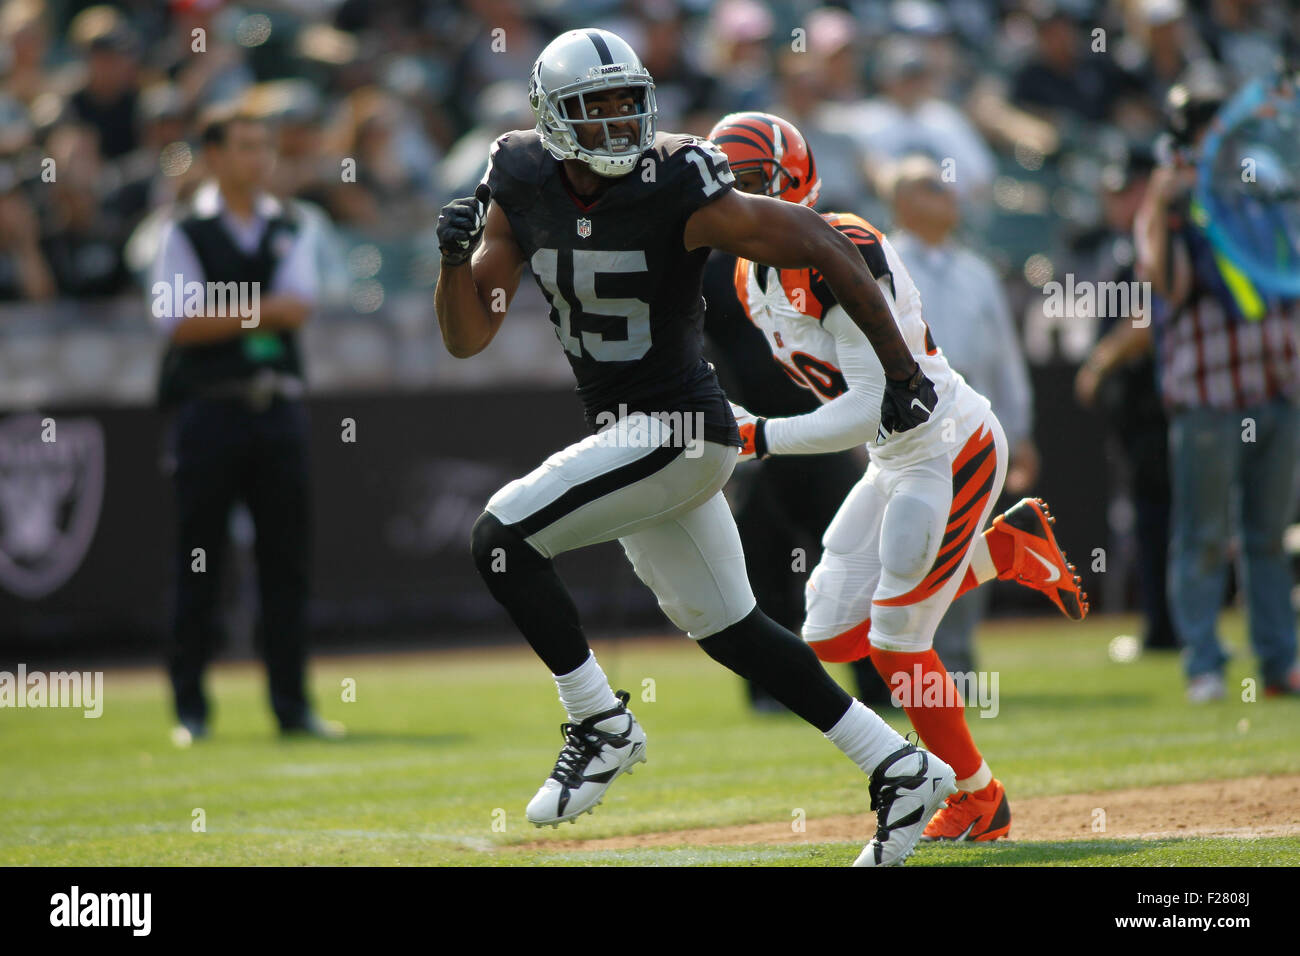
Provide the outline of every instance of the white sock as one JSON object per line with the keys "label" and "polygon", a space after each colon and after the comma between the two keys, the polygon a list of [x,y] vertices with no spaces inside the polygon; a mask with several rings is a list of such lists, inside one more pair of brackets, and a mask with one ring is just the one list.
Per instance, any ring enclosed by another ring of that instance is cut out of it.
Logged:
{"label": "white sock", "polygon": [[974,791],[981,790],[992,782],[993,776],[990,768],[986,761],[982,761],[980,766],[971,777],[956,781],[956,785],[960,791]]}
{"label": "white sock", "polygon": [[604,673],[594,657],[594,652],[590,652],[586,661],[575,670],[565,675],[553,675],[558,689],[560,701],[573,722],[580,722],[590,716],[616,708],[619,703],[615,697]]}
{"label": "white sock", "polygon": [[971,556],[970,567],[976,578],[981,584],[997,577],[997,571],[990,552],[987,541],[982,533],[976,536],[971,549]]}
{"label": "white sock", "polygon": [[868,776],[884,758],[907,745],[907,741],[882,720],[876,713],[855,698],[848,711],[824,736],[840,749]]}

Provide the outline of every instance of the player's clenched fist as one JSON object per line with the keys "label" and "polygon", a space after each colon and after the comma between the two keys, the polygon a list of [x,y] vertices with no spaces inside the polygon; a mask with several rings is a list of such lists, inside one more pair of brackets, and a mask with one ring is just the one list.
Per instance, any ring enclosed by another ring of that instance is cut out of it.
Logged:
{"label": "player's clenched fist", "polygon": [[744,442],[738,461],[746,461],[756,457],[760,459],[768,457],[768,453],[764,433],[765,418],[755,416],[742,407],[731,402],[732,413],[737,422],[741,438]]}
{"label": "player's clenched fist", "polygon": [[486,219],[487,207],[491,194],[487,184],[479,184],[475,196],[455,200],[443,207],[438,218],[436,233],[444,262],[453,265],[460,265],[468,260],[480,240]]}
{"label": "player's clenched fist", "polygon": [[909,430],[928,421],[931,413],[938,403],[938,399],[934,384],[922,371],[918,363],[916,370],[908,379],[897,380],[886,377],[881,413],[880,428],[882,439],[892,434]]}

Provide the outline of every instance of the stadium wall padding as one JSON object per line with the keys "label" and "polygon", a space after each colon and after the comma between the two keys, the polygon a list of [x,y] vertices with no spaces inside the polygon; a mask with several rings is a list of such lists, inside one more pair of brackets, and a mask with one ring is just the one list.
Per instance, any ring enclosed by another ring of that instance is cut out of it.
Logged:
{"label": "stadium wall padding", "polygon": [[[570,389],[513,387],[496,391],[436,391],[314,396],[311,400],[314,534],[311,624],[315,645],[363,649],[369,644],[438,645],[512,633],[512,626],[482,586],[468,554],[469,529],[494,489],[538,465],[549,454],[585,435],[578,401]],[[64,653],[137,656],[159,652],[165,642],[170,595],[171,490],[162,470],[162,416],[153,408],[79,405],[0,416],[0,660],[0,664]],[[1073,370],[1063,365],[1034,368],[1043,470],[1040,489],[1060,517],[1061,543],[1084,572],[1093,547],[1105,547],[1107,469],[1100,426],[1087,415],[1066,416]],[[651,595],[637,580],[615,543],[559,557],[560,572],[573,590],[590,634],[669,630]],[[255,593],[248,534],[236,529],[224,577],[230,645],[251,647],[250,615]],[[1039,595],[1000,588],[994,608],[1047,611]],[[60,431],[52,444],[40,443],[41,424],[50,419]],[[355,443],[342,441],[344,418],[355,421]],[[98,482],[99,513],[85,530]],[[1042,426],[1068,420],[1078,427]]]}

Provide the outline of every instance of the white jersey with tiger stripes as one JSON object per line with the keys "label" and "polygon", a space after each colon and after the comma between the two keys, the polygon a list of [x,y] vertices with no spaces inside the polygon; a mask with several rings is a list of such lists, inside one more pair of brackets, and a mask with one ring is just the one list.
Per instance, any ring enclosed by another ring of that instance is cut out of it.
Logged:
{"label": "white jersey with tiger stripes", "polygon": [[[991,404],[952,369],[923,321],[921,297],[903,262],[886,238],[858,216],[830,213],[824,217],[838,227],[866,229],[882,249],[889,272],[875,276],[905,342],[927,377],[933,382],[939,400],[928,422],[914,428],[866,443],[871,455],[881,466],[897,467],[932,458],[946,445],[961,444],[983,420]],[[847,388],[840,371],[834,336],[821,325],[822,306],[812,291],[809,270],[776,270],[741,259],[736,262],[735,287],[745,312],[765,336],[774,358],[797,384],[812,391],[824,405]],[[759,272],[765,272],[766,288],[759,283]],[[872,369],[883,381],[883,369]]]}

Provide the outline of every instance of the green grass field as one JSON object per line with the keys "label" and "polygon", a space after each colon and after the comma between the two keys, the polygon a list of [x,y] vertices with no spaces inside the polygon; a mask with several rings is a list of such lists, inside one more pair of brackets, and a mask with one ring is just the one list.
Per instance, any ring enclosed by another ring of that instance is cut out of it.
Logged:
{"label": "green grass field", "polygon": [[[95,721],[70,710],[0,710],[0,864],[72,865],[337,864],[422,865],[841,865],[851,861],[870,834],[865,781],[829,743],[795,717],[753,715],[745,708],[740,683],[683,638],[677,643],[623,641],[596,646],[613,685],[633,691],[633,707],[649,734],[649,763],[616,784],[594,816],[543,834],[524,821],[523,806],[549,770],[560,745],[560,709],[544,669],[525,649],[319,660],[311,675],[321,712],[346,722],[351,736],[343,742],[283,741],[274,735],[258,666],[218,666],[210,681],[217,707],[213,738],[184,751],[170,745],[168,700],[161,672],[108,672],[103,716]],[[978,744],[1016,798],[1300,771],[1300,700],[1229,701],[1196,709],[1184,704],[1177,658],[1166,654],[1118,664],[1107,657],[1108,640],[1135,627],[1131,619],[1105,617],[1076,626],[1053,622],[986,626],[980,643],[981,667],[1000,673],[1000,715],[990,720],[969,713]],[[907,865],[1294,865],[1300,862],[1300,836],[1251,839],[1121,840],[922,847]],[[863,838],[853,843],[559,851],[538,848],[538,843],[790,819],[796,807],[814,818],[861,811]],[[1226,626],[1237,655],[1228,676],[1237,681],[1254,673],[1238,619]],[[341,702],[342,685],[355,679],[356,702]],[[653,681],[654,702],[641,700],[647,679]],[[905,732],[906,720],[899,711],[888,719]]]}

